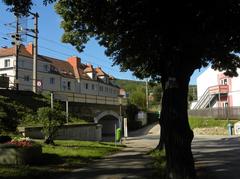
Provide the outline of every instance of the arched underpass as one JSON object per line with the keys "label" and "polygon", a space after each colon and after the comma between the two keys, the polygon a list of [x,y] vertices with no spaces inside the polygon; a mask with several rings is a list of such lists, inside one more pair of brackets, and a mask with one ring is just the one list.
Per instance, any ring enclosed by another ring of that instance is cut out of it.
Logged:
{"label": "arched underpass", "polygon": [[104,111],[94,118],[94,122],[97,123],[102,124],[102,135],[105,136],[114,136],[115,132],[115,127],[118,128],[122,126],[120,126],[121,124],[121,119],[120,117],[116,112],[112,111]]}

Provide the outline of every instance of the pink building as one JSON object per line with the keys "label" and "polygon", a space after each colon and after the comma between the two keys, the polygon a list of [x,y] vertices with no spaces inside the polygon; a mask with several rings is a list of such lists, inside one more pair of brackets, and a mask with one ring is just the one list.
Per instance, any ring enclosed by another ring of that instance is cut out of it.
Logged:
{"label": "pink building", "polygon": [[[232,77],[232,78],[224,75],[224,72],[215,71],[210,67],[208,67],[197,79],[197,92],[198,100],[192,103],[191,105],[191,109],[200,109],[212,107],[211,108],[225,107],[229,106],[230,107],[235,107],[240,106],[240,77]],[[238,74],[240,74],[240,69],[238,69]]]}

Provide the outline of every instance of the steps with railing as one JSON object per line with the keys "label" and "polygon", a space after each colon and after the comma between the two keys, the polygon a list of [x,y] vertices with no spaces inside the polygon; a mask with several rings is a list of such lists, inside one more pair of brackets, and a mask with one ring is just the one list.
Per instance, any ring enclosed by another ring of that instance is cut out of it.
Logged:
{"label": "steps with railing", "polygon": [[203,95],[201,97],[197,102],[193,108],[194,109],[201,109],[209,107],[212,107],[214,105],[213,100],[217,98],[215,97],[219,94],[227,94],[229,91],[229,86],[227,85],[215,85],[217,86],[212,86],[207,88]]}

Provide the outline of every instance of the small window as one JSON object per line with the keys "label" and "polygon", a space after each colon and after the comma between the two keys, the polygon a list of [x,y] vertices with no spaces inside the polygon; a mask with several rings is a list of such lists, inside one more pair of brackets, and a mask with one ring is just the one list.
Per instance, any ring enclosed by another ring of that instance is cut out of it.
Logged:
{"label": "small window", "polygon": [[48,72],[49,68],[47,64],[43,64],[45,65],[42,67],[44,67],[44,71]]}
{"label": "small window", "polygon": [[67,84],[68,90],[71,90],[71,82],[69,80]]}
{"label": "small window", "polygon": [[50,80],[50,84],[55,84],[55,78],[51,77]]}
{"label": "small window", "polygon": [[96,85],[92,84],[92,90],[95,90],[95,86]]}
{"label": "small window", "polygon": [[228,80],[226,79],[222,79],[221,81],[221,85],[227,85],[228,84]]}
{"label": "small window", "polygon": [[24,68],[25,64],[24,66],[24,61],[22,59],[21,63],[21,67]]}
{"label": "small window", "polygon": [[5,68],[10,67],[10,59],[6,59],[4,62],[4,66]]}
{"label": "small window", "polygon": [[24,76],[24,81],[30,81],[30,77],[27,75]]}
{"label": "small window", "polygon": [[106,86],[105,88],[105,92],[108,92],[108,88]]}
{"label": "small window", "polygon": [[86,89],[88,89],[88,83],[86,83],[85,86]]}
{"label": "small window", "polygon": [[228,107],[228,102],[224,102],[223,105],[223,107],[226,107],[224,108]]}

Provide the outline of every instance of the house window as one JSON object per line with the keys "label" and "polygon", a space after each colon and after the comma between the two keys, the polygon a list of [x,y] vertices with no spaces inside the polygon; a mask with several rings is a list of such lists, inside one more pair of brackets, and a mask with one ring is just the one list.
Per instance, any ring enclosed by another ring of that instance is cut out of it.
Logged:
{"label": "house window", "polygon": [[71,82],[69,80],[67,84],[68,90],[71,90]]}
{"label": "house window", "polygon": [[24,61],[22,59],[21,63],[21,67],[24,68]]}
{"label": "house window", "polygon": [[5,68],[10,67],[10,59],[6,59],[4,62],[4,66]]}
{"label": "house window", "polygon": [[222,79],[221,81],[221,85],[227,85],[228,81],[227,79]]}
{"label": "house window", "polygon": [[228,102],[224,102],[223,105],[223,107],[228,107]]}
{"label": "house window", "polygon": [[24,81],[30,81],[30,79],[29,75],[25,75],[24,77]]}
{"label": "house window", "polygon": [[103,91],[103,87],[101,85],[99,88],[100,91]]}
{"label": "house window", "polygon": [[92,90],[95,90],[95,86],[96,85],[92,84]]}
{"label": "house window", "polygon": [[86,89],[88,89],[88,83],[86,83],[85,86]]}
{"label": "house window", "polygon": [[51,77],[50,80],[50,84],[55,84],[55,78]]}
{"label": "house window", "polygon": [[44,66],[44,71],[47,72],[48,72],[48,66],[49,65],[45,64],[44,64],[43,68]]}
{"label": "house window", "polygon": [[105,88],[105,92],[108,92],[108,88],[106,86]]}

